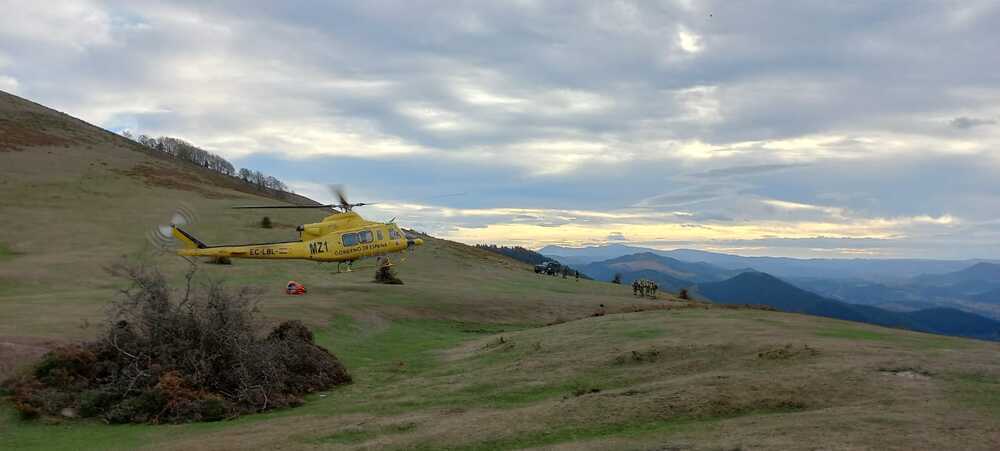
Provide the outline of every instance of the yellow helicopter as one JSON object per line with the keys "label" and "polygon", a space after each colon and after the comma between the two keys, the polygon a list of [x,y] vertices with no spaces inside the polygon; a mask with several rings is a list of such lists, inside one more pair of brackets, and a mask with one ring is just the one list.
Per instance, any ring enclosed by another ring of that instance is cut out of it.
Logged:
{"label": "yellow helicopter", "polygon": [[208,245],[179,227],[190,222],[190,214],[182,211],[176,212],[169,226],[159,226],[157,239],[166,239],[168,232],[184,246],[176,251],[179,256],[189,257],[276,259],[299,259],[323,262],[338,262],[338,273],[341,264],[346,263],[349,272],[353,262],[368,257],[378,257],[380,266],[391,265],[388,255],[410,249],[423,244],[423,239],[407,236],[393,220],[383,223],[367,220],[354,212],[352,208],[371,204],[348,202],[342,189],[334,188],[340,203],[308,206],[292,205],[234,206],[238,209],[267,209],[318,208],[329,209],[332,213],[317,223],[298,225],[299,239],[294,241],[248,244],[222,245]]}

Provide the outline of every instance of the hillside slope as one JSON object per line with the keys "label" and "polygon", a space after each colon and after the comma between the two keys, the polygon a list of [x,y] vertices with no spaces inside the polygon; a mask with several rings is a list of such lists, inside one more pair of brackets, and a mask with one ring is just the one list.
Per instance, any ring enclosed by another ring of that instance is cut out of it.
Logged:
{"label": "hillside slope", "polygon": [[[177,277],[188,263],[170,254],[153,256],[145,235],[157,225],[166,222],[177,207],[183,206],[197,214],[199,221],[185,228],[209,244],[224,242],[259,242],[296,238],[296,225],[319,220],[326,214],[318,210],[255,211],[230,209],[232,205],[273,203],[277,200],[246,192],[240,182],[190,164],[146,151],[143,147],[84,122],[14,96],[0,94],[0,223],[0,336],[43,337],[87,337],[91,333],[80,325],[102,321],[102,305],[112,298],[118,283],[103,269],[126,255],[143,256]],[[625,289],[581,280],[571,285],[534,275],[531,267],[500,255],[451,242],[432,239],[398,268],[406,286],[373,288],[369,270],[333,276],[336,265],[289,261],[269,262],[238,259],[232,266],[203,265],[204,277],[220,277],[236,283],[250,282],[266,288],[264,307],[323,325],[332,314],[365,311],[375,304],[382,313],[491,322],[530,322],[539,324],[590,314],[602,304],[624,306],[644,302],[617,295]],[[313,303],[283,297],[284,282],[294,279],[308,285],[311,294],[326,300]],[[261,229],[258,224],[265,213],[276,223],[273,229]],[[325,310],[329,315],[313,315],[315,309]],[[306,198],[295,198],[297,203],[313,203]]]}
{"label": "hillside slope", "polygon": [[[0,91],[0,271],[0,316],[10,320],[0,326],[0,335],[23,335],[50,330],[77,329],[82,320],[96,320],[112,286],[103,268],[123,254],[135,254],[149,247],[145,236],[155,225],[165,223],[179,206],[186,206],[203,216],[226,216],[228,220],[215,230],[229,230],[237,240],[257,236],[271,239],[295,234],[285,227],[269,231],[252,230],[252,216],[233,213],[228,207],[238,203],[274,203],[273,192],[260,192],[237,180],[182,161],[146,151],[142,146],[86,123]],[[315,217],[304,212],[294,212],[288,220]],[[297,195],[285,199],[300,203],[313,202]],[[72,325],[62,321],[62,317],[72,317]],[[18,331],[10,326],[20,320]]]}
{"label": "hillside slope", "polygon": [[[565,449],[762,449],[814,447],[842,449],[996,449],[1000,444],[1000,345],[877,327],[794,314],[718,307],[664,297],[655,300],[632,297],[630,288],[607,283],[539,276],[527,265],[493,253],[430,237],[396,269],[405,285],[373,285],[371,268],[334,276],[334,266],[305,262],[235,261],[233,265],[201,265],[198,284],[210,278],[261,289],[260,309],[266,320],[302,319],[316,332],[316,340],[342,358],[355,380],[354,384],[312,397],[302,407],[210,424],[111,427],[97,422],[67,420],[58,425],[19,421],[8,404],[0,402],[0,449],[304,449],[507,449],[548,446]],[[57,342],[92,337],[120,283],[100,269],[124,255],[139,256],[146,245],[144,234],[184,202],[202,218],[189,229],[208,243],[295,237],[294,225],[319,219],[318,211],[289,211],[271,215],[277,228],[259,229],[260,212],[227,209],[231,204],[270,201],[214,182],[209,176],[132,149],[127,142],[38,106],[5,103],[5,130],[16,128],[31,136],[50,133],[66,141],[37,140],[0,153],[0,250],[0,363],[20,362]],[[143,255],[177,282],[189,264],[171,255]],[[297,280],[310,288],[306,296],[290,297],[282,294],[286,280]],[[151,178],[136,167],[153,167]]]}

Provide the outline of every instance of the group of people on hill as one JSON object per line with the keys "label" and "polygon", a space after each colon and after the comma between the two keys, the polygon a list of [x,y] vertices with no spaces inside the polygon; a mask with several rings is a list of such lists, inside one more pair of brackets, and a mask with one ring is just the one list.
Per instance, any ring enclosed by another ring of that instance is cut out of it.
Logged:
{"label": "group of people on hill", "polygon": [[658,289],[658,285],[653,281],[646,279],[638,279],[633,282],[633,294],[637,296],[646,296],[655,297]]}

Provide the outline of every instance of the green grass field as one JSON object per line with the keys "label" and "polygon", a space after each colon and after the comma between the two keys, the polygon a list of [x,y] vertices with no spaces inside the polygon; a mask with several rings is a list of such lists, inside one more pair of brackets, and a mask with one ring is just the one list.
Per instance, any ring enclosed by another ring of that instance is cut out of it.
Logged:
{"label": "green grass field", "polygon": [[[936,336],[795,314],[716,308],[663,296],[656,300],[634,298],[628,288],[602,282],[538,276],[525,264],[457,243],[431,239],[396,268],[405,285],[373,285],[371,269],[334,275],[335,266],[306,262],[235,261],[232,266],[200,265],[198,280],[220,279],[231,286],[257,286],[261,291],[261,314],[270,321],[301,319],[313,329],[318,342],[342,359],[355,379],[352,384],[310,396],[304,406],[214,423],[110,426],[96,421],[66,420],[21,421],[8,403],[0,403],[0,449],[306,449],[509,449],[539,447],[554,449],[830,449],[997,449],[1000,445],[1000,347],[995,343]],[[41,127],[82,144],[30,147],[0,154],[0,374],[7,376],[56,343],[93,337],[102,324],[105,306],[122,284],[103,269],[123,257],[158,265],[171,280],[180,281],[189,264],[175,256],[152,253],[144,235],[183,203],[201,218],[189,230],[208,243],[294,238],[294,225],[319,219],[318,212],[296,211],[268,215],[284,227],[260,229],[260,212],[228,209],[229,205],[270,201],[217,184],[212,177],[190,169],[179,185],[128,172],[137,166],[160,168],[167,175],[181,170],[176,162],[155,160],[79,123],[40,110],[24,126]],[[31,107],[0,96],[0,118],[18,122]],[[307,296],[288,297],[282,291],[288,279],[307,285]]]}
{"label": "green grass field", "polygon": [[[92,421],[22,422],[5,406],[0,444],[3,448],[102,449],[144,446],[176,448],[258,447],[375,447],[391,449],[504,449],[561,444],[599,448],[642,448],[657,443],[715,446],[792,446],[789,435],[827,431],[818,438],[846,446],[923,448],[906,435],[943,420],[944,426],[990,430],[999,418],[996,379],[976,370],[965,359],[987,362],[996,352],[989,346],[962,347],[953,358],[926,359],[919,346],[895,345],[888,348],[849,338],[816,338],[809,332],[813,318],[754,311],[682,309],[606,315],[538,328],[523,324],[474,323],[450,320],[336,316],[316,330],[318,341],[342,358],[357,382],[311,397],[304,406],[217,423],[155,426],[109,426]],[[794,349],[807,345],[819,352],[794,354],[778,360],[762,359],[759,353],[789,345]],[[780,315],[786,329],[752,328],[758,315]],[[913,380],[888,373],[885,368],[912,368],[931,374],[927,380]],[[989,436],[962,442],[972,448],[990,446]],[[956,438],[943,435],[930,443],[945,447]],[[735,336],[719,330],[748,331]],[[936,417],[942,411],[951,412],[948,418]]]}

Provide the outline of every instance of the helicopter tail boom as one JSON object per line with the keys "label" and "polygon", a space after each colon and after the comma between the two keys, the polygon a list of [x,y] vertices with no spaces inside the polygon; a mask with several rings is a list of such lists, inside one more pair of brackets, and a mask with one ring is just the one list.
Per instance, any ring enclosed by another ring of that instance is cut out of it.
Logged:
{"label": "helicopter tail boom", "polygon": [[184,248],[189,249],[202,249],[207,248],[207,245],[190,234],[176,226],[172,226],[172,233],[175,238],[183,244]]}

